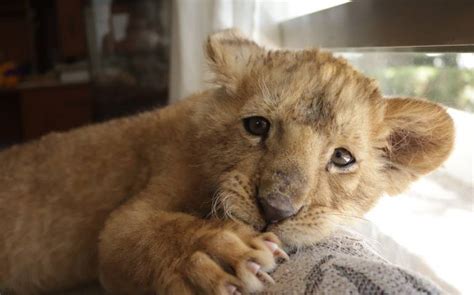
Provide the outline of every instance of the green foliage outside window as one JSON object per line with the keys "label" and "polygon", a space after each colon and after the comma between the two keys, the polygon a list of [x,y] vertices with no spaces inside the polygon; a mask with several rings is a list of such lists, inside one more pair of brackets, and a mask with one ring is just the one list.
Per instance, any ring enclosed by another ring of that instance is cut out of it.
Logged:
{"label": "green foliage outside window", "polygon": [[342,55],[349,59],[358,68],[367,75],[377,80],[384,94],[388,96],[401,95],[424,97],[434,101],[439,102],[447,106],[466,111],[474,112],[474,68],[471,61],[474,59],[474,54],[464,54],[469,56],[471,64],[466,65],[466,62],[461,59],[460,54],[454,53],[428,55],[424,53],[410,53],[371,52],[367,53]]}

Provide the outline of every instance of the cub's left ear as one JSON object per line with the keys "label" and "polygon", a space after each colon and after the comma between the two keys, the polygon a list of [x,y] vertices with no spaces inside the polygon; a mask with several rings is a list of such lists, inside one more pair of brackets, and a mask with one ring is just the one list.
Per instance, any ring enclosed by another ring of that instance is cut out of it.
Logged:
{"label": "cub's left ear", "polygon": [[266,51],[254,42],[246,38],[237,29],[230,29],[218,32],[209,36],[206,46],[207,57],[211,68],[215,75],[215,83],[225,88],[229,93],[235,93],[238,86],[246,74],[250,71],[253,61],[260,57]]}
{"label": "cub's left ear", "polygon": [[386,105],[385,118],[385,122],[390,133],[386,139],[387,145],[385,150],[388,161],[385,170],[387,177],[387,183],[386,192],[390,194],[396,194],[401,192],[408,186],[410,182],[415,180],[420,176],[429,172],[440,166],[448,157],[452,149],[454,141],[454,127],[452,119],[447,113],[444,108],[434,103],[419,99],[409,98],[394,98],[385,100]]}

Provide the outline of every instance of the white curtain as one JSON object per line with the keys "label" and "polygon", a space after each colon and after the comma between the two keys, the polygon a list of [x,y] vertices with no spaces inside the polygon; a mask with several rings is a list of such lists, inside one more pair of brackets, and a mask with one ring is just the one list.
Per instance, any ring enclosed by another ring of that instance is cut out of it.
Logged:
{"label": "white curtain", "polygon": [[[269,47],[279,46],[281,42],[278,23],[286,19],[305,13],[309,13],[327,6],[328,0],[313,1],[307,0],[269,0],[265,1],[253,0],[174,0],[172,6],[172,30],[170,86],[170,103],[182,99],[194,92],[205,88],[208,75],[203,50],[203,43],[209,34],[222,29],[234,27],[239,29],[248,36]],[[329,1],[334,4],[334,0]]]}

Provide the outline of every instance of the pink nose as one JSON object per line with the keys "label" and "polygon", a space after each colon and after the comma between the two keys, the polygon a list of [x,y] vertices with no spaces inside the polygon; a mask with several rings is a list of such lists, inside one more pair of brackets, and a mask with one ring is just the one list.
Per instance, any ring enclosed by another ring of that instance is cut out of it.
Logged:
{"label": "pink nose", "polygon": [[293,216],[296,212],[289,198],[281,193],[271,193],[263,198],[259,198],[259,202],[262,210],[264,219],[269,223],[276,223],[289,217]]}

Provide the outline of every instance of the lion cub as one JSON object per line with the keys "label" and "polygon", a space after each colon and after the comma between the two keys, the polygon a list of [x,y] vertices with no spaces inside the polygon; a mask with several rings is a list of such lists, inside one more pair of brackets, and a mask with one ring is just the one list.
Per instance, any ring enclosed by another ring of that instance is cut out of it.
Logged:
{"label": "lion cub", "polygon": [[207,42],[207,56],[215,77],[215,87],[164,109],[58,134],[51,134],[31,143],[10,148],[0,154],[0,285],[19,294],[33,294],[61,290],[99,279],[103,287],[112,294],[235,294],[259,291],[273,279],[267,273],[276,267],[276,260],[288,258],[283,249],[311,245],[329,233],[335,225],[345,221],[345,216],[360,216],[370,209],[383,193],[396,194],[405,189],[410,182],[438,167],[447,157],[453,145],[453,122],[441,106],[424,100],[409,98],[384,99],[375,82],[356,71],[343,60],[316,49],[297,51],[279,50],[269,51],[233,31],[225,31],[211,36]]}

